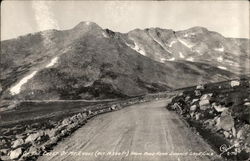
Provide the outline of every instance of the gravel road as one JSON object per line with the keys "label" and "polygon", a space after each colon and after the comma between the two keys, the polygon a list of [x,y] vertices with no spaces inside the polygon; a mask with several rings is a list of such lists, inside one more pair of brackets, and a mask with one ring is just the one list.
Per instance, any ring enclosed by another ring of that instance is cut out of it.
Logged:
{"label": "gravel road", "polygon": [[71,136],[62,141],[50,152],[37,159],[40,161],[121,161],[119,160],[128,161],[200,161],[223,160],[218,157],[208,144],[203,141],[201,137],[193,133],[187,126],[184,121],[179,118],[179,116],[172,112],[168,111],[165,107],[169,100],[164,100],[149,102],[130,106],[118,111],[100,115],[92,119],[85,125],[72,134]]}

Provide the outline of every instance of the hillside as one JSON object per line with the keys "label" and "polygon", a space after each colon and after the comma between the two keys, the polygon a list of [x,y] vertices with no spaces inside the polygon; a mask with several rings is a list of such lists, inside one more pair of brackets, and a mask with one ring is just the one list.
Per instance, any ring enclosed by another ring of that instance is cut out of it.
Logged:
{"label": "hillside", "polygon": [[[204,61],[190,61],[180,58],[172,61],[173,52],[167,52],[167,47],[161,46],[156,37],[153,44],[147,33],[159,37],[158,30],[162,37],[169,41],[181,33],[163,29],[155,29],[135,30],[125,34],[114,32],[107,29],[103,29],[95,23],[89,22],[81,22],[72,29],[63,31],[51,30],[30,34],[13,39],[1,42],[1,62],[0,66],[1,74],[2,98],[7,99],[97,99],[137,96],[149,93],[164,91],[194,85],[200,82],[215,82],[230,79],[238,76],[229,70],[221,69],[211,63],[205,61],[206,57],[202,57]],[[185,56],[192,54],[198,58],[197,54],[188,50],[178,42],[172,45],[177,47],[170,49],[173,51],[181,50]],[[242,48],[242,55],[244,55],[246,50]],[[167,39],[169,34],[171,39]],[[147,45],[148,49],[144,51]]]}

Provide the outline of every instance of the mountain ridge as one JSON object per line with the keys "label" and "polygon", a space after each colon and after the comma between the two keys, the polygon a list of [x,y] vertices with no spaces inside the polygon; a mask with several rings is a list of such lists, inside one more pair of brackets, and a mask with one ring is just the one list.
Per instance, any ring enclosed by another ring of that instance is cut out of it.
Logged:
{"label": "mountain ridge", "polygon": [[[168,49],[165,44],[159,44],[168,40],[169,31],[165,33],[165,41],[156,37],[161,29],[148,29],[148,31],[141,30],[141,35],[137,33],[138,30],[124,34],[107,29],[103,29],[95,23],[89,22],[82,22],[71,29],[67,30],[49,30],[20,37],[18,39],[6,40],[1,43],[2,58],[1,65],[1,74],[2,94],[4,98],[33,99],[85,99],[119,97],[127,97],[168,90],[179,87],[189,86],[201,81],[213,82],[237,77],[237,75],[226,70],[220,69],[215,66],[201,62],[193,62],[182,59],[175,61],[162,61],[156,58],[162,54],[164,48]],[[9,90],[35,71],[35,75],[26,81],[20,88],[20,93],[10,95]],[[144,48],[153,41],[155,42],[146,47],[153,52],[148,56],[149,51],[139,51],[140,47]],[[162,53],[157,55],[155,51],[161,51]],[[169,52],[167,56],[174,56]],[[145,34],[146,31],[151,35]],[[147,39],[150,35],[151,39]]]}

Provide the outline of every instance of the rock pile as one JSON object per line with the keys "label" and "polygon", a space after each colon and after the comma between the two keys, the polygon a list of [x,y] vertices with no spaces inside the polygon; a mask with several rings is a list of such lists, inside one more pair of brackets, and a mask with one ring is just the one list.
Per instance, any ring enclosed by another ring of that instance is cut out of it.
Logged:
{"label": "rock pile", "polygon": [[[127,100],[121,101],[116,103],[112,103],[108,105],[93,107],[89,107],[82,112],[73,115],[57,122],[53,124],[53,128],[47,128],[39,129],[39,125],[38,128],[33,128],[30,130],[25,129],[23,133],[18,135],[12,134],[14,135],[14,139],[7,140],[10,141],[9,146],[8,146],[4,136],[0,136],[0,160],[25,160],[29,161],[30,160],[35,160],[39,156],[45,153],[50,150],[61,140],[69,135],[73,132],[78,128],[87,123],[87,120],[97,115],[104,113],[113,111],[118,110],[126,106],[147,101],[157,98],[162,95],[153,95],[146,98],[134,98]],[[7,129],[5,134],[10,132],[11,130]],[[162,97],[166,96],[163,93]],[[38,122],[34,124],[39,124]]]}
{"label": "rock pile", "polygon": [[195,90],[182,92],[182,95],[179,95],[173,98],[171,103],[166,107],[170,110],[173,110],[182,115],[186,119],[192,120],[197,122],[207,129],[218,134],[223,137],[234,146],[234,154],[237,155],[243,151],[250,154],[250,103],[249,99],[250,95],[250,91],[249,86],[247,88],[241,85],[240,81],[230,81],[231,89],[223,89],[221,85],[216,88],[219,90],[208,90],[203,86],[199,85]]}

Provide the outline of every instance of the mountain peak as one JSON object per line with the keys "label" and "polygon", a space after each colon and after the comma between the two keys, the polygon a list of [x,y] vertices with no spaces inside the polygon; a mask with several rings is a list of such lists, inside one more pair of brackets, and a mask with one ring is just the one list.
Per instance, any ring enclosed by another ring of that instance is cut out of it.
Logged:
{"label": "mountain peak", "polygon": [[98,28],[102,28],[100,26],[93,22],[87,21],[83,21],[79,23],[74,27],[74,29],[78,29],[91,28],[97,27]]}
{"label": "mountain peak", "polygon": [[202,32],[206,32],[209,30],[207,28],[199,26],[197,26],[187,29],[189,31]]}

